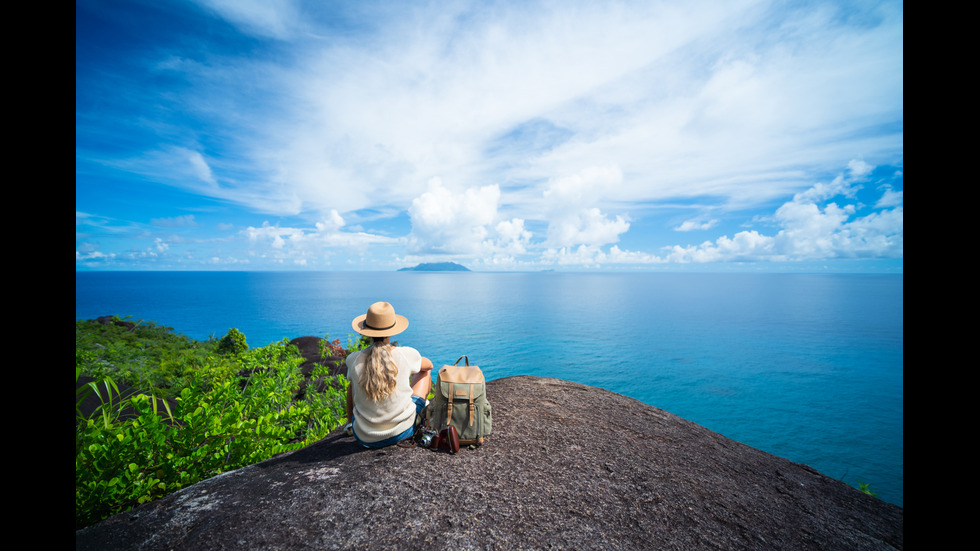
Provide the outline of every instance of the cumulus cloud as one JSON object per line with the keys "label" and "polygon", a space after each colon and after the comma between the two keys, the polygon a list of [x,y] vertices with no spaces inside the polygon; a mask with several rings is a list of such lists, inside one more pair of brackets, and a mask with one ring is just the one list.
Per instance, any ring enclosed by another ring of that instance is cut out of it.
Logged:
{"label": "cumulus cloud", "polygon": [[[608,264],[636,264],[754,262],[774,262],[842,258],[901,258],[903,254],[903,211],[900,192],[894,191],[890,185],[879,186],[882,194],[871,213],[856,200],[856,193],[862,188],[863,180],[871,176],[874,167],[862,161],[852,161],[846,170],[828,183],[818,183],[794,194],[791,200],[783,203],[767,220],[781,228],[772,236],[756,230],[739,231],[730,237],[726,235],[694,245],[675,245],[663,247],[658,254],[624,250],[615,245],[604,251],[601,246],[602,238],[590,243],[570,228],[566,245],[549,248],[542,256],[542,262],[563,265],[598,266]],[[712,224],[691,220],[674,229],[709,229]],[[618,228],[605,233],[608,239]],[[599,221],[599,214],[593,211],[592,216]]]}
{"label": "cumulus cloud", "polygon": [[575,265],[589,267],[599,267],[604,259],[604,254],[599,247],[583,244],[576,247],[570,247],[550,248],[544,251],[541,256],[542,261],[547,264],[568,265]]}
{"label": "cumulus cloud", "polygon": [[702,263],[735,261],[778,260],[783,258],[773,258],[774,244],[774,238],[759,234],[756,230],[735,233],[733,239],[723,235],[714,242],[707,241],[697,246],[681,246],[677,245],[665,248],[664,260],[673,263]]}
{"label": "cumulus cloud", "polygon": [[[799,193],[776,210],[773,219],[782,229],[770,237],[755,230],[738,232],[731,238],[724,235],[713,242],[708,241],[696,246],[674,246],[665,248],[664,259],[671,262],[773,261],[842,258],[899,258],[903,256],[903,208],[899,206],[858,216],[858,204],[852,203],[826,202],[832,198],[853,199],[860,185],[856,180],[869,176],[874,167],[862,162],[851,161],[848,173],[839,175],[829,184],[819,183]],[[876,208],[894,203],[893,197],[884,198],[892,190],[886,187],[882,200],[878,201]]]}
{"label": "cumulus cloud", "polygon": [[630,224],[622,215],[611,219],[596,208],[591,208],[569,214],[549,223],[547,245],[554,247],[570,247],[579,245],[600,246],[617,242],[620,235],[629,230]]}
{"label": "cumulus cloud", "polygon": [[89,264],[99,262],[112,260],[116,255],[113,253],[103,253],[96,244],[85,242],[78,245],[76,249],[76,262],[81,262]]}
{"label": "cumulus cloud", "polygon": [[519,255],[527,252],[527,248],[532,238],[532,233],[524,228],[525,221],[523,219],[515,218],[511,220],[499,222],[495,227],[496,232],[498,239],[497,243],[501,253],[506,254],[515,254]]}
{"label": "cumulus cloud", "polygon": [[588,167],[570,176],[553,179],[543,194],[549,220],[545,245],[550,248],[567,249],[583,245],[595,247],[617,242],[620,235],[629,230],[630,224],[627,217],[620,215],[611,218],[594,205],[615,192],[622,182],[622,171],[617,167]]}
{"label": "cumulus cloud", "polygon": [[620,249],[617,245],[612,245],[606,252],[600,247],[588,245],[580,245],[576,247],[568,247],[547,249],[542,256],[544,263],[562,265],[576,265],[588,267],[600,267],[604,265],[637,265],[662,264],[668,261],[664,258],[640,251],[632,251]]}
{"label": "cumulus cloud", "polygon": [[319,233],[334,232],[339,230],[345,226],[345,221],[335,209],[331,209],[324,220],[316,223],[316,228]]}
{"label": "cumulus cloud", "polygon": [[414,253],[425,253],[477,254],[486,247],[486,241],[489,235],[489,226],[496,221],[500,190],[497,185],[466,189],[461,192],[454,192],[445,187],[440,179],[434,178],[429,181],[428,191],[413,200],[408,210],[412,225],[410,241]]}

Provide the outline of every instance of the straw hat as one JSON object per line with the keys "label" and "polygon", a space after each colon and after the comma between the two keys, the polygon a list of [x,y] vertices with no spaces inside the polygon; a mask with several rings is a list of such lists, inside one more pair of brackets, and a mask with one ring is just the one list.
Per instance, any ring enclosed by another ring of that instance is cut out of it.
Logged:
{"label": "straw hat", "polygon": [[383,337],[396,335],[404,331],[410,325],[406,317],[396,314],[391,304],[387,302],[376,302],[370,306],[366,314],[356,317],[352,322],[353,330],[363,335],[371,337]]}

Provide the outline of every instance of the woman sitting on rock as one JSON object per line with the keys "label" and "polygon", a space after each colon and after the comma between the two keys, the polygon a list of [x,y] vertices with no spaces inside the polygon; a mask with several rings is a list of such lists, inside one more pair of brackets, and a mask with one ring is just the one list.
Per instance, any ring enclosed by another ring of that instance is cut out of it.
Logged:
{"label": "woman sitting on rock", "polygon": [[347,376],[350,382],[347,395],[348,428],[359,443],[368,448],[384,447],[413,436],[416,416],[424,408],[431,385],[430,372],[434,364],[413,348],[392,345],[389,338],[404,331],[410,322],[403,316],[397,314],[388,302],[376,302],[370,306],[366,314],[356,317],[351,324],[355,332],[373,338],[372,346],[351,354],[346,358]]}

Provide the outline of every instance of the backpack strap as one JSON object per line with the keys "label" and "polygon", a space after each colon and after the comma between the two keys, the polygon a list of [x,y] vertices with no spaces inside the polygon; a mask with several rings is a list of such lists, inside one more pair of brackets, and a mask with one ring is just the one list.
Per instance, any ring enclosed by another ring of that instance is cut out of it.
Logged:
{"label": "backpack strap", "polygon": [[449,381],[448,386],[447,413],[445,422],[448,425],[452,423],[452,411],[454,398],[453,387],[453,383]]}
{"label": "backpack strap", "polygon": [[468,356],[464,355],[459,358],[456,361],[453,365],[458,365],[460,360],[463,360],[465,357],[465,365],[468,366],[469,366]]}
{"label": "backpack strap", "polygon": [[468,413],[469,420],[469,425],[472,427],[474,424],[475,411],[474,396],[474,384],[469,384],[469,415]]}

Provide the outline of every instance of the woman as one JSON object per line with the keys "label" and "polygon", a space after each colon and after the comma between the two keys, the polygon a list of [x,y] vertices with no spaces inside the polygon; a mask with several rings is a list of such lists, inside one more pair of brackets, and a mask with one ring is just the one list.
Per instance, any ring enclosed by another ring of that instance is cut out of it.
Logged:
{"label": "woman", "polygon": [[349,382],[347,397],[347,414],[352,423],[347,426],[361,445],[370,448],[384,447],[413,436],[416,415],[424,408],[431,385],[430,372],[433,366],[429,359],[421,356],[414,348],[392,345],[389,338],[404,331],[410,322],[403,316],[397,314],[388,302],[376,302],[370,306],[366,314],[356,317],[351,324],[355,332],[373,338],[372,345],[364,350],[350,354],[346,360]]}

